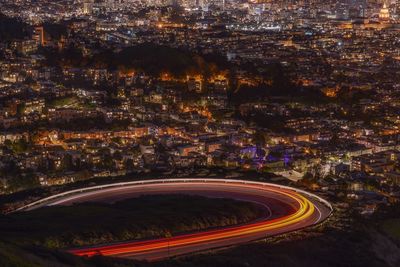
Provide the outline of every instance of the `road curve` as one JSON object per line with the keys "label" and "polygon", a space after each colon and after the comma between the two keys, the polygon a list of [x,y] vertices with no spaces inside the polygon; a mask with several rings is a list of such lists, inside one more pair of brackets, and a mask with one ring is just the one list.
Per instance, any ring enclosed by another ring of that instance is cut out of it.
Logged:
{"label": "road curve", "polygon": [[22,210],[30,210],[45,206],[60,205],[69,205],[81,202],[113,202],[142,195],[179,193],[201,195],[211,197],[225,197],[254,202],[264,206],[268,211],[265,217],[255,222],[242,225],[228,227],[221,229],[204,231],[192,234],[185,234],[176,236],[144,241],[133,241],[114,244],[107,244],[90,247],[71,249],[67,251],[80,256],[90,256],[99,255],[151,260],[155,260],[214,248],[223,247],[244,243],[274,235],[281,234],[297,230],[320,223],[332,213],[332,207],[328,202],[317,196],[304,191],[289,187],[266,183],[240,180],[218,179],[188,179],[149,180],[105,185],[70,191],[37,201],[19,209]]}

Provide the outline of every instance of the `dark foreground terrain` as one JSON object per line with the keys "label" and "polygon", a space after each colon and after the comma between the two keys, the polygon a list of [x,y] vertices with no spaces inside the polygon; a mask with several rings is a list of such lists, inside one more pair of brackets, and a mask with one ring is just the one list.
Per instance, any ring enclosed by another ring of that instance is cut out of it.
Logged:
{"label": "dark foreground terrain", "polygon": [[28,212],[22,212],[0,217],[0,233],[2,239],[18,244],[24,244],[35,245],[53,249],[99,244],[128,240],[135,240],[171,236],[181,233],[198,231],[215,227],[221,227],[240,224],[255,220],[265,215],[263,208],[255,204],[229,199],[214,199],[198,196],[172,195],[149,195],[117,202],[112,204],[100,203],[83,203],[70,206],[59,206],[47,207]]}
{"label": "dark foreground terrain", "polygon": [[[39,210],[35,212],[15,215],[1,218],[0,266],[130,266],[145,267],[234,266],[242,267],[251,266],[353,266],[400,266],[400,225],[398,220],[400,213],[399,206],[381,210],[370,218],[359,217],[352,215],[355,219],[347,222],[346,226],[336,227],[341,222],[329,222],[322,226],[283,236],[272,238],[268,240],[242,246],[150,263],[103,257],[80,258],[63,252],[53,247],[70,244],[91,243],[94,239],[83,240],[83,227],[89,227],[89,223],[67,224],[73,214],[83,221],[98,220],[103,223],[91,223],[93,232],[99,231],[99,225],[103,225],[103,230],[110,226],[113,219],[120,219],[121,223],[113,226],[122,229],[127,225],[125,221],[132,216],[137,220],[142,217],[135,230],[154,227],[153,236],[159,236],[163,234],[225,225],[250,220],[260,211],[259,207],[231,200],[210,200],[202,201],[203,205],[193,209],[194,200],[197,204],[200,197],[190,197],[173,195],[167,198],[155,197],[143,197],[139,206],[135,199],[110,205],[86,204],[82,206],[90,207],[86,213],[81,205],[73,208],[55,208]],[[46,242],[48,236],[52,236],[53,241],[59,238],[65,243],[50,243]],[[119,237],[118,231],[110,231],[109,240]],[[55,227],[64,227],[61,235],[54,235]],[[116,216],[104,216],[104,211],[115,212]],[[210,217],[204,218],[204,207],[214,223],[210,223]],[[72,214],[62,218],[62,209]],[[169,221],[168,217],[173,217],[173,221],[182,223],[175,224]],[[149,236],[147,231],[142,231],[142,237]],[[173,209],[167,207],[173,207],[172,202],[179,202]],[[164,219],[154,221],[151,216]],[[99,214],[103,214],[103,220],[98,219]],[[237,216],[244,211],[249,214]],[[10,229],[21,231],[12,233]],[[224,213],[218,212],[223,207]],[[146,209],[151,207],[151,213]],[[50,222],[55,226],[49,227]],[[21,227],[27,227],[24,231]],[[34,228],[35,234],[31,233]]]}
{"label": "dark foreground terrain", "polygon": [[5,242],[0,242],[0,266],[109,266],[162,267],[183,266],[181,267],[197,266],[270,266],[370,266],[399,266],[400,260],[400,249],[397,243],[378,231],[368,232],[366,228],[354,233],[346,233],[333,231],[324,235],[311,237],[304,240],[300,239],[282,242],[278,244],[270,244],[260,243],[245,245],[236,248],[196,255],[154,263],[141,262],[101,257],[96,257],[88,259],[76,257],[62,252],[30,246],[18,246]]}

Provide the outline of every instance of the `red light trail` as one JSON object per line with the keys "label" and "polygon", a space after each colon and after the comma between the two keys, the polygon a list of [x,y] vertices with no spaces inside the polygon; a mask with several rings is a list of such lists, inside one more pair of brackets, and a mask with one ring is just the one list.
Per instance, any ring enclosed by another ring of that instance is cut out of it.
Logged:
{"label": "red light trail", "polygon": [[94,200],[98,201],[102,198],[118,197],[120,195],[139,194],[164,193],[189,192],[199,194],[212,191],[214,195],[241,194],[242,200],[254,201],[255,196],[259,199],[256,201],[265,206],[269,205],[272,199],[278,201],[291,208],[271,219],[265,218],[256,222],[214,230],[203,231],[198,233],[184,234],[176,236],[144,241],[132,241],[115,244],[109,244],[90,247],[70,249],[69,252],[80,256],[92,256],[97,255],[153,259],[164,258],[169,256],[171,250],[176,255],[212,248],[242,243],[268,236],[292,231],[316,224],[328,217],[332,210],[329,203],[315,196],[303,191],[271,184],[246,181],[211,179],[173,179],[160,181],[158,180],[146,181],[118,186],[107,186],[97,190],[89,190],[79,191],[75,194],[69,194],[60,198],[53,198],[57,201],[46,202],[46,205],[69,205],[74,203]]}

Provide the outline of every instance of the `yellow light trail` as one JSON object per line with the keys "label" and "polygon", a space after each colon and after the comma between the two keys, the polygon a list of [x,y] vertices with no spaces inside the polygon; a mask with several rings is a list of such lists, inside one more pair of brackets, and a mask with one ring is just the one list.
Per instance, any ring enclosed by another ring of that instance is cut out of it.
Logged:
{"label": "yellow light trail", "polygon": [[155,250],[186,246],[215,241],[223,239],[232,238],[243,236],[250,234],[261,233],[278,229],[284,229],[309,218],[314,214],[315,210],[314,204],[309,200],[297,192],[284,189],[280,189],[256,185],[245,185],[241,184],[236,186],[259,189],[265,191],[283,195],[295,201],[298,205],[297,210],[292,214],[278,218],[240,226],[236,226],[218,230],[213,230],[192,234],[181,235],[171,238],[164,238],[147,241],[136,241],[112,245],[105,245],[96,247],[75,249],[70,250],[71,253],[82,256],[91,256],[99,254],[108,256],[132,253],[141,253]]}

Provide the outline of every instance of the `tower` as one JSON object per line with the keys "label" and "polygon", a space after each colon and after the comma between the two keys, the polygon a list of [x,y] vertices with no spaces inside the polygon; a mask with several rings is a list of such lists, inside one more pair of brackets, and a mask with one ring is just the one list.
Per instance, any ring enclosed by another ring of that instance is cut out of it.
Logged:
{"label": "tower", "polygon": [[92,14],[93,8],[93,2],[91,1],[85,1],[83,4],[83,14],[88,15]]}
{"label": "tower", "polygon": [[390,20],[390,13],[388,7],[387,8],[386,3],[384,3],[382,8],[379,13],[379,19],[383,21],[387,21]]}
{"label": "tower", "polygon": [[33,38],[36,42],[37,40],[38,45],[43,46],[45,45],[45,43],[44,30],[43,26],[38,26],[34,28]]}

